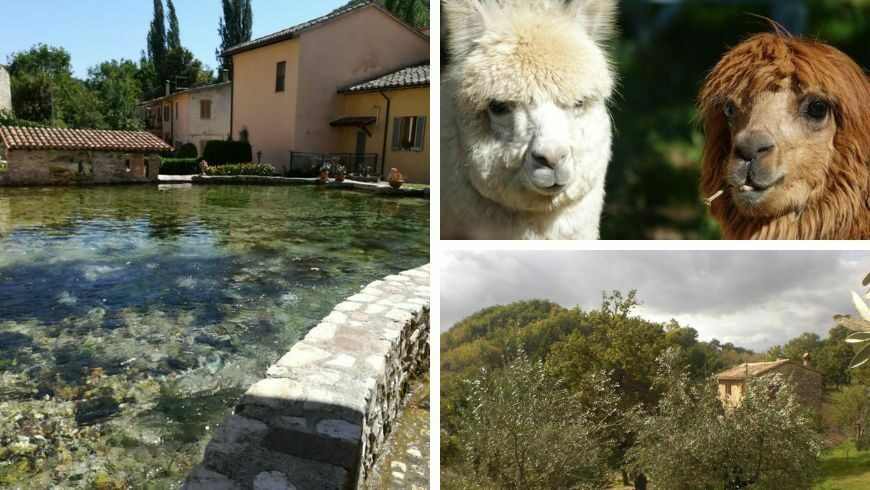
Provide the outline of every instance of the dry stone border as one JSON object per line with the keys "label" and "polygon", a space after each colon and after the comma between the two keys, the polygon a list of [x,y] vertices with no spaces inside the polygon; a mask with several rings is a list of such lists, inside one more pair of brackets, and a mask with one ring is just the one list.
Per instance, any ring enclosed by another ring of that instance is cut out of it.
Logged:
{"label": "dry stone border", "polygon": [[285,355],[268,369],[267,376],[250,387],[230,417],[223,423],[207,446],[202,463],[194,468],[182,488],[190,490],[211,489],[345,489],[363,485],[398,415],[410,378],[428,368],[429,346],[429,264],[373,282],[340,304]]}
{"label": "dry stone border", "polygon": [[403,188],[395,189],[382,183],[347,180],[340,182],[333,180],[325,182],[318,178],[266,176],[249,176],[245,175],[233,176],[209,176],[195,175],[189,177],[189,182],[196,184],[239,184],[272,185],[317,185],[327,189],[354,190],[389,196],[420,197],[429,197],[429,189]]}

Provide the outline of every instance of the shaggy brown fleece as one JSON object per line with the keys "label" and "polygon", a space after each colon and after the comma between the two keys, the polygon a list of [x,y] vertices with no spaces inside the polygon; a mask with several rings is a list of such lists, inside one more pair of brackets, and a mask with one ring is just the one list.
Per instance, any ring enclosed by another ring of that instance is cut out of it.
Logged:
{"label": "shaggy brown fleece", "polygon": [[852,59],[829,45],[785,35],[765,33],[753,36],[727,53],[710,72],[700,93],[699,109],[706,136],[703,154],[701,188],[703,195],[707,197],[726,187],[725,163],[732,151],[731,132],[722,110],[722,102],[727,99],[747,101],[747,106],[760,94],[781,89],[785,80],[799,97],[806,93],[820,92],[830,99],[836,128],[833,159],[824,180],[823,192],[814,192],[802,211],[774,217],[753,217],[740,213],[733,201],[730,192],[726,192],[711,204],[711,213],[719,222],[725,239],[870,239],[870,82],[864,72]]}

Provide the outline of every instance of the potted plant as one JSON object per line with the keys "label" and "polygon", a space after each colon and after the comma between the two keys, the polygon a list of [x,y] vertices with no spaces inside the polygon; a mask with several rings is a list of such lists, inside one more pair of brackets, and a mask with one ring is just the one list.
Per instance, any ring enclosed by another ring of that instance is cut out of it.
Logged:
{"label": "potted plant", "polygon": [[199,164],[199,168],[201,172],[201,175],[206,175],[209,167],[208,162],[204,160],[202,160]]}
{"label": "potted plant", "polygon": [[335,180],[339,182],[343,182],[345,180],[346,174],[346,168],[345,166],[341,164],[337,164],[335,167]]}
{"label": "potted plant", "polygon": [[320,170],[320,179],[324,181],[328,180],[329,176],[330,167],[330,163],[326,162],[325,162],[321,165]]}
{"label": "potted plant", "polygon": [[391,169],[388,175],[388,182],[391,187],[397,189],[401,187],[404,181],[404,175],[399,172],[397,168],[391,168]]}

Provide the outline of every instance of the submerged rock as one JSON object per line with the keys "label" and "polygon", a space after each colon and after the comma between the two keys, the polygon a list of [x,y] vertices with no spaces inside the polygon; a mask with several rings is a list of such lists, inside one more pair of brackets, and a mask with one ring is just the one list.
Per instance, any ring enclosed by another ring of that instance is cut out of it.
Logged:
{"label": "submerged rock", "polygon": [[76,408],[75,417],[76,423],[80,426],[84,426],[94,424],[118,415],[121,411],[118,402],[111,397],[105,396],[85,400],[79,403]]}

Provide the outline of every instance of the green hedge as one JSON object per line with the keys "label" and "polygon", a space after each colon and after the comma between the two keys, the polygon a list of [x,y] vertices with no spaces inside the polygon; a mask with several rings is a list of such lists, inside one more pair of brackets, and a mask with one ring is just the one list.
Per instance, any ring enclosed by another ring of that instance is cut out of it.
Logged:
{"label": "green hedge", "polygon": [[201,157],[211,165],[220,165],[234,163],[244,163],[251,162],[253,159],[251,146],[249,142],[241,141],[217,140],[211,140],[207,142]]}
{"label": "green hedge", "polygon": [[195,158],[199,157],[197,147],[192,143],[186,143],[180,147],[176,154],[176,158]]}
{"label": "green hedge", "polygon": [[267,164],[249,163],[229,164],[217,166],[209,166],[206,172],[207,175],[216,176],[241,175],[270,176],[274,175],[274,166]]}
{"label": "green hedge", "polygon": [[160,174],[169,175],[187,175],[198,174],[200,173],[199,166],[200,158],[161,158],[160,165]]}

